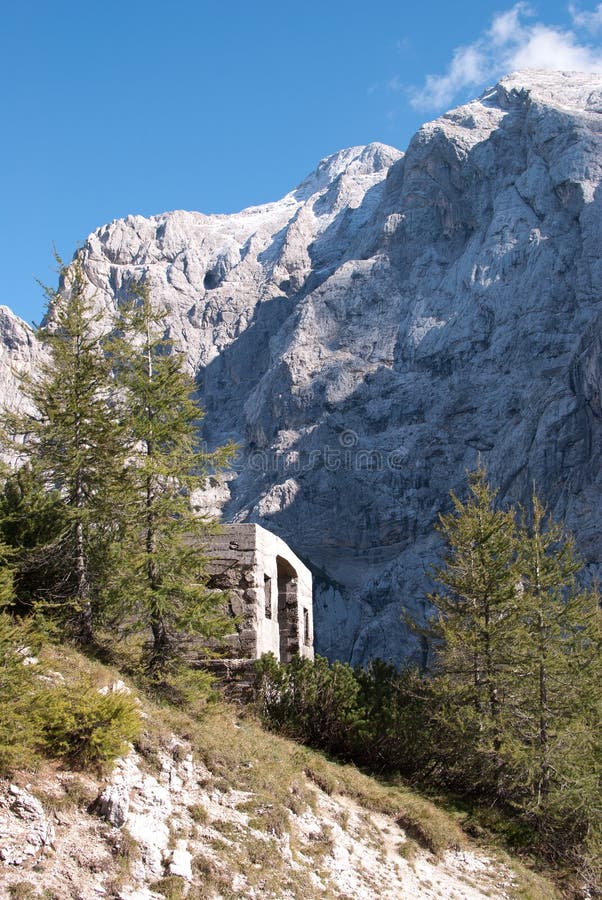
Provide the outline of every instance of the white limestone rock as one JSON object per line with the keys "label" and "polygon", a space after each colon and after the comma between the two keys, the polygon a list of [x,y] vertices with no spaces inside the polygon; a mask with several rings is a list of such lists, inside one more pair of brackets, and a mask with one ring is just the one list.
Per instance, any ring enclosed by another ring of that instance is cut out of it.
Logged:
{"label": "white limestone rock", "polygon": [[180,839],[176,841],[176,846],[171,852],[168,867],[168,874],[180,877],[188,881],[192,881],[193,874],[192,871],[192,856],[187,848],[187,840]]}
{"label": "white limestone rock", "polygon": [[[308,782],[303,790],[316,792],[310,805],[289,811],[284,828],[275,835],[257,827],[257,817],[271,808],[264,791],[260,796],[239,787],[225,788],[222,778],[192,758],[190,745],[176,736],[154,748],[155,778],[146,771],[149,760],[143,761],[134,750],[118,761],[108,785],[127,786],[130,794],[129,812],[123,835],[93,817],[80,803],[67,807],[55,803],[68,783],[83,776],[42,768],[24,788],[0,783],[0,896],[21,895],[28,884],[30,892],[40,896],[46,891],[58,897],[93,898],[115,896],[125,900],[161,900],[161,880],[172,875],[181,880],[182,891],[189,896],[218,885],[206,877],[207,869],[223,883],[223,895],[237,894],[257,900],[265,895],[264,883],[248,867],[249,852],[265,843],[266,853],[278,853],[282,861],[282,898],[289,896],[290,875],[299,876],[309,881],[311,896],[344,894],[357,900],[395,900],[400,897],[463,897],[469,900],[506,899],[516,893],[516,876],[507,865],[473,847],[445,853],[439,860],[417,846],[410,861],[399,852],[408,839],[396,816],[388,816],[363,807],[352,797],[315,790],[315,784]],[[45,830],[51,818],[56,824],[56,835]],[[316,869],[316,841],[323,847]],[[86,776],[87,786],[99,785],[93,777]],[[270,893],[279,892],[272,877]],[[41,804],[34,791],[48,799]],[[43,851],[52,840],[52,853]],[[125,869],[123,852],[127,853],[128,865]]]}
{"label": "white limestone rock", "polygon": [[12,312],[8,307],[0,305],[0,401],[12,410],[27,411],[29,406],[21,391],[21,379],[24,374],[34,371],[44,353],[31,327]]}
{"label": "white limestone rock", "polygon": [[149,887],[144,886],[140,888],[134,889],[129,887],[122,890],[118,893],[119,900],[160,900],[164,895],[151,890]]}
{"label": "white limestone rock", "polygon": [[132,691],[121,679],[118,679],[98,690],[98,693],[104,696],[107,696],[111,694],[116,694],[131,695]]}
{"label": "white limestone rock", "polygon": [[[223,504],[227,519],[256,521],[281,535],[316,572],[316,651],[360,663],[375,655],[397,658],[422,652],[401,621],[402,610],[420,616],[430,584],[426,573],[439,548],[432,531],[439,512],[448,508],[448,491],[462,491],[466,472],[481,454],[504,500],[527,502],[533,481],[555,515],[566,519],[593,574],[602,571],[602,541],[597,522],[602,496],[602,190],[602,77],[594,74],[530,71],[511,75],[473,101],[421,127],[404,155],[379,143],[343,151],[321,162],[316,171],[283,199],[225,217],[178,211],[152,217],[131,216],[96,230],[84,247],[84,266],[108,315],[125,294],[131,278],[148,277],[155,297],[170,305],[170,334],[185,351],[207,413],[203,431],[211,447],[233,437],[241,446],[240,455],[228,482],[210,485],[209,508]],[[34,366],[37,350],[26,327],[4,311],[4,356]],[[0,358],[0,388],[11,381]],[[18,402],[11,386],[5,396]]]}
{"label": "white limestone rock", "polygon": [[104,789],[97,799],[95,804],[95,808],[98,814],[108,822],[118,828],[124,825],[127,820],[129,809],[129,793],[126,784],[110,784]]}
{"label": "white limestone rock", "polygon": [[5,865],[16,866],[24,864],[28,859],[36,856],[46,848],[52,846],[55,838],[55,829],[39,800],[26,790],[12,784],[0,789],[0,859]]}
{"label": "white limestone rock", "polygon": [[160,770],[156,776],[142,770],[139,754],[132,750],[126,757],[118,759],[109,780],[94,804],[96,813],[117,828],[125,827],[131,839],[138,845],[138,851],[131,863],[133,877],[139,881],[160,879],[167,872],[191,881],[192,874],[191,865],[192,858],[185,843],[178,841],[175,848],[170,847],[171,834],[170,827],[180,822],[187,806],[195,800],[199,777],[209,774],[200,763],[195,763],[189,746],[174,737],[168,746],[158,754]]}

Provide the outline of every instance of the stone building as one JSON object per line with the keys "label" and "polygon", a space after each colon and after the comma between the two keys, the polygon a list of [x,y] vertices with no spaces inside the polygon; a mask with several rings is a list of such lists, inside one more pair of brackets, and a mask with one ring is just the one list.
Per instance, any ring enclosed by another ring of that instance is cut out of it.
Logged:
{"label": "stone building", "polygon": [[309,571],[282,539],[258,525],[245,523],[224,525],[220,534],[211,538],[208,569],[211,575],[210,586],[227,591],[230,611],[235,621],[235,630],[221,642],[220,655],[229,661],[228,668],[233,668],[233,664],[259,658],[264,653],[272,652],[281,662],[288,662],[295,653],[313,659],[313,628],[312,577]]}

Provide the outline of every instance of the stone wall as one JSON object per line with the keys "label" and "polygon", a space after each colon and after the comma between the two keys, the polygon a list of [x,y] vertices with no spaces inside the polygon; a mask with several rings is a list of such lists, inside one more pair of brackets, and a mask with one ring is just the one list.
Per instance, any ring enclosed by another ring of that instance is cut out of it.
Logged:
{"label": "stone wall", "polygon": [[236,629],[224,639],[219,649],[228,659],[254,659],[269,651],[282,661],[287,661],[296,653],[313,659],[313,625],[312,576],[307,568],[280,538],[258,525],[245,523],[225,525],[220,534],[212,537],[209,551],[210,586],[227,592],[229,611],[236,621]]}

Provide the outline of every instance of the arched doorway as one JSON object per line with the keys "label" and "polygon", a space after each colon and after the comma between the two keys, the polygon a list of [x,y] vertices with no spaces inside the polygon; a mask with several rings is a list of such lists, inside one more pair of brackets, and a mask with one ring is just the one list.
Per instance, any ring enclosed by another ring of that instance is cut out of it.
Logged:
{"label": "arched doorway", "polygon": [[283,557],[277,556],[278,610],[279,643],[280,651],[280,662],[285,663],[289,662],[294,654],[299,652],[298,590],[297,572]]}

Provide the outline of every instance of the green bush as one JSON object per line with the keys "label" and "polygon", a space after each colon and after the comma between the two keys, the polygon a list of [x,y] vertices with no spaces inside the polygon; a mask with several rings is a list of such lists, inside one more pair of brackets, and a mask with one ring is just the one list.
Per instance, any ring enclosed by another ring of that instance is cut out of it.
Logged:
{"label": "green bush", "polygon": [[257,688],[262,718],[267,726],[294,739],[317,747],[335,755],[346,756],[350,754],[357,735],[364,725],[363,711],[358,701],[360,686],[350,666],[336,662],[331,666],[325,658],[317,657],[314,662],[297,656],[286,666],[280,666],[272,654],[266,654],[256,664]]}
{"label": "green bush", "polygon": [[134,740],[140,731],[141,721],[134,698],[122,693],[101,694],[87,679],[81,677],[73,683],[52,684],[45,676],[42,664],[25,665],[26,657],[37,652],[38,637],[29,624],[20,622],[0,608],[0,776],[10,773],[15,767],[29,767],[40,755],[60,759],[82,767],[108,763],[125,750],[128,742]]}
{"label": "green bush", "polygon": [[203,670],[192,668],[184,662],[172,659],[169,666],[150,672],[146,669],[137,672],[137,683],[155,700],[159,702],[166,701],[173,706],[187,709],[191,715],[202,716],[206,709],[208,704],[216,699],[218,695],[214,686],[214,678],[210,673]]}
{"label": "green bush", "polygon": [[5,774],[18,765],[27,765],[34,761],[36,742],[40,727],[40,712],[37,701],[39,683],[33,673],[33,667],[24,665],[24,654],[33,650],[33,636],[29,628],[16,622],[7,612],[0,611],[0,774]]}
{"label": "green bush", "polygon": [[74,686],[53,687],[45,691],[45,702],[42,720],[42,747],[46,755],[65,760],[71,764],[83,767],[107,764],[127,750],[127,743],[133,741],[140,732],[141,722],[136,703],[130,696],[123,693],[102,694],[87,681],[83,680]]}
{"label": "green bush", "polygon": [[[298,658],[282,666],[270,654],[256,663],[258,704],[263,723],[271,729],[378,774],[401,775],[428,789],[439,788],[457,793],[474,805],[474,815],[485,827],[503,835],[510,846],[535,851],[556,862],[570,866],[577,877],[596,891],[602,883],[602,814],[600,806],[600,784],[602,780],[602,732],[598,713],[557,724],[550,746],[550,758],[554,774],[546,797],[532,796],[532,759],[520,743],[507,741],[495,754],[491,753],[473,705],[460,703],[446,673],[426,677],[411,667],[400,671],[378,659],[363,671],[317,657],[315,662]],[[494,829],[479,811],[495,807],[498,819]]]}
{"label": "green bush", "polygon": [[326,659],[319,657],[313,662],[296,656],[288,665],[282,666],[268,653],[256,663],[257,691],[261,716],[265,724],[272,729],[334,755],[377,771],[413,773],[430,762],[429,742],[424,739],[429,723],[430,683],[414,669],[399,671],[392,665],[376,660],[365,670],[353,670],[349,665],[336,662],[330,665]]}
{"label": "green bush", "polygon": [[415,667],[399,670],[392,664],[376,659],[365,669],[356,669],[354,674],[359,686],[358,701],[362,710],[365,725],[355,736],[353,747],[353,758],[355,762],[376,771],[400,773],[410,777],[420,770],[425,770],[432,762],[431,720],[432,700],[432,685]]}

